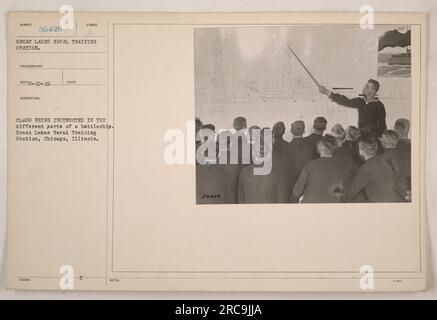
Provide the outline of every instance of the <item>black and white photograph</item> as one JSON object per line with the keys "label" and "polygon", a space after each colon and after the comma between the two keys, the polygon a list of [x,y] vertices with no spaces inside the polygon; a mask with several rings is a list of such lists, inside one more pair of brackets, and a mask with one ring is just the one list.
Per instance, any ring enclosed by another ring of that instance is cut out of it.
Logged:
{"label": "black and white photograph", "polygon": [[411,185],[411,43],[411,25],[376,25],[371,28],[364,28],[357,24],[325,25],[292,25],[195,28],[194,33],[196,152],[196,204],[294,203],[362,203],[366,202],[387,203],[410,202],[412,198]]}
{"label": "black and white photograph", "polygon": [[[74,0],[69,3],[20,5],[21,0],[2,0],[3,69],[3,96],[4,151],[1,158],[0,227],[0,299],[170,299],[188,297],[167,306],[154,305],[163,318],[270,318],[279,305],[266,306],[261,300],[408,298],[436,298],[437,256],[437,219],[433,219],[435,177],[436,97],[436,41],[437,7],[424,0],[369,1],[342,0],[300,2],[288,0],[256,7],[253,0],[242,5],[205,0],[183,10],[178,4],[164,8],[163,3],[128,5],[126,1],[91,7],[92,1]],[[286,306],[285,314],[295,311]]]}

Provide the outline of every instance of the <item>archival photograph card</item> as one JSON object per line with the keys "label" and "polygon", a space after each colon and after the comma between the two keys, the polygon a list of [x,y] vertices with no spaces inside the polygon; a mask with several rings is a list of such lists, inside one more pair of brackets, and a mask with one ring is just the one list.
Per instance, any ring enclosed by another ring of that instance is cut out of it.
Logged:
{"label": "archival photograph card", "polygon": [[10,12],[8,16],[8,168],[7,285],[9,289],[34,290],[258,291],[417,291],[426,289],[426,243],[425,154],[426,130],[427,17],[419,13],[372,13],[371,18],[359,13],[214,13]]}

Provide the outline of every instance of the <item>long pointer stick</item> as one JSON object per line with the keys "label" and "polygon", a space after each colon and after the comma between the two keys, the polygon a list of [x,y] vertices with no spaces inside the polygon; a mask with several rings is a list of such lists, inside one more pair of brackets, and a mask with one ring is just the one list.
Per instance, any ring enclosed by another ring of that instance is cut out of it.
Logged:
{"label": "long pointer stick", "polygon": [[289,49],[298,61],[308,74],[314,82],[318,87],[322,87],[321,86],[319,83],[300,59],[290,47],[287,43],[288,50]]}

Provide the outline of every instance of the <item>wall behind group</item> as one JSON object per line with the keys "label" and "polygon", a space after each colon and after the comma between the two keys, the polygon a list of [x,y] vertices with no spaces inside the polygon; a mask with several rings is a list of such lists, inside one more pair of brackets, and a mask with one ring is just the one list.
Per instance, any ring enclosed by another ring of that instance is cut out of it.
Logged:
{"label": "wall behind group", "polygon": [[385,105],[387,113],[387,127],[392,128],[396,119],[401,117],[410,119],[411,107],[411,77],[377,77],[378,37],[386,31],[397,26],[377,26],[372,30],[363,30],[357,25],[330,26],[245,27],[231,28],[204,28],[195,30],[195,74],[196,96],[196,115],[204,123],[212,123],[219,129],[231,128],[234,117],[245,116],[249,126],[271,127],[276,121],[284,121],[287,128],[287,138],[290,138],[289,129],[291,122],[298,120],[304,120],[306,124],[306,133],[310,134],[313,119],[319,115],[328,118],[328,129],[338,122],[344,126],[357,124],[358,115],[356,110],[339,106],[320,94],[317,87],[287,47],[288,44],[300,58],[318,81],[329,88],[347,88],[334,90],[349,97],[356,97],[369,78],[377,79],[381,85],[379,97]]}

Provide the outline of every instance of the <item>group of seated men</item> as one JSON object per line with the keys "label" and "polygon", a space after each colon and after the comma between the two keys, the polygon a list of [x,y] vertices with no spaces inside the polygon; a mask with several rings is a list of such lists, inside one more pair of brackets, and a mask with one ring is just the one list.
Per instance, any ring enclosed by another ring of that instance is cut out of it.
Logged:
{"label": "group of seated men", "polygon": [[[352,202],[404,202],[411,201],[411,142],[408,138],[410,126],[409,120],[401,118],[396,121],[393,130],[385,130],[380,137],[368,137],[360,134],[359,129],[353,126],[345,127],[337,123],[327,132],[327,120],[323,117],[314,118],[313,133],[305,136],[305,122],[300,120],[292,122],[290,129],[293,140],[288,142],[284,138],[286,128],[283,122],[278,122],[271,128],[248,127],[245,117],[237,117],[233,123],[233,133],[238,135],[239,139],[220,141],[219,137],[223,132],[217,134],[213,124],[203,124],[196,118],[196,133],[203,130],[213,132],[216,140],[208,142],[216,144],[215,153],[207,158],[216,160],[196,164],[196,195],[198,204],[239,203],[325,203]],[[260,139],[264,144],[261,149],[255,147],[253,133],[259,129],[262,137],[264,130],[271,130],[271,169],[268,174],[254,174],[254,170],[261,165],[256,161],[257,155],[267,156],[264,151],[268,142]],[[228,161],[233,147],[238,148],[238,162],[221,161],[224,157]],[[250,156],[248,160],[242,159],[241,150],[245,150],[244,145],[249,146]],[[196,134],[196,146],[200,143]]]}

